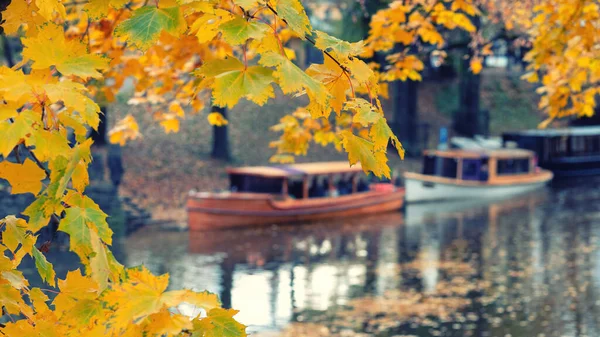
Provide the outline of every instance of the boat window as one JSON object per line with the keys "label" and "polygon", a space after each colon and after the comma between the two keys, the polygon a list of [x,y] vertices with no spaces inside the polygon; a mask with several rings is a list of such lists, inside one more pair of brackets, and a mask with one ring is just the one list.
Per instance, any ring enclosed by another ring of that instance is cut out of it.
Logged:
{"label": "boat window", "polygon": [[456,178],[457,176],[457,166],[458,160],[454,158],[441,158],[442,166],[441,164],[442,170],[441,168],[440,176],[451,178]]}
{"label": "boat window", "polygon": [[423,166],[422,173],[426,175],[435,175],[435,158],[434,156],[426,155],[423,159]]}
{"label": "boat window", "polygon": [[528,157],[523,159],[506,159],[497,161],[497,175],[505,175],[524,174],[529,173],[530,167],[530,161]]}
{"label": "boat window", "polygon": [[462,172],[462,179],[465,180],[479,180],[480,178],[480,172],[481,160],[477,159],[463,159]]}
{"label": "boat window", "polygon": [[452,178],[457,178],[457,166],[458,160],[454,158],[448,158],[432,156],[425,156],[424,160],[422,173],[426,175],[431,175]]}
{"label": "boat window", "polygon": [[241,192],[267,193],[276,194],[281,193],[283,184],[283,179],[279,178],[270,178],[255,176],[249,176],[238,174],[230,174],[230,187],[232,191]]}

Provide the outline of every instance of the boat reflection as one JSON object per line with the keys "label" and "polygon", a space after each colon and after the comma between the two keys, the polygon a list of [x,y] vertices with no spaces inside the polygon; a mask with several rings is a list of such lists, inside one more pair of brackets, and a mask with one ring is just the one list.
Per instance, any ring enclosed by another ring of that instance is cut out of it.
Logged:
{"label": "boat reflection", "polygon": [[237,317],[251,331],[282,329],[291,337],[299,334],[291,328],[309,321],[332,333],[346,329],[393,335],[446,336],[539,336],[585,336],[600,335],[596,301],[600,285],[599,250],[596,243],[600,233],[590,225],[598,219],[596,207],[579,209],[579,214],[569,213],[570,205],[559,201],[578,190],[533,193],[506,200],[483,203],[471,202],[452,204],[408,205],[405,213],[388,213],[377,216],[302,225],[277,226],[193,233],[141,231],[128,238],[126,249],[126,265],[146,264],[154,273],[171,273],[171,287],[211,291],[219,294],[224,306],[241,310]]}

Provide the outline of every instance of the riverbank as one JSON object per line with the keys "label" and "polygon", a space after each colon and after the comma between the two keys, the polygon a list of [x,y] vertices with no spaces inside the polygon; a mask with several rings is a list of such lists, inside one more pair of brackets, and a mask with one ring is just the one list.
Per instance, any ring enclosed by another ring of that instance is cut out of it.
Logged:
{"label": "riverbank", "polygon": [[[154,221],[184,223],[186,218],[184,206],[188,191],[192,189],[204,191],[226,188],[228,184],[225,166],[265,165],[274,152],[269,146],[270,142],[277,139],[278,133],[269,130],[282,116],[293,111],[301,104],[301,100],[279,95],[263,107],[243,101],[228,113],[231,156],[231,162],[210,159],[212,130],[206,119],[208,110],[197,114],[188,114],[181,124],[179,133],[166,134],[161,126],[152,119],[152,115],[145,108],[116,104],[109,109],[109,125],[128,113],[136,116],[143,138],[127,144],[123,150],[125,172],[121,189],[121,194],[132,199],[137,204],[151,211]],[[425,82],[419,88],[419,118],[430,125],[430,145],[435,144],[439,127],[449,126],[451,122],[447,112],[440,108],[439,100],[445,89],[442,83]],[[492,69],[484,75],[484,84],[482,88],[483,108],[488,108],[492,117],[490,129],[496,132],[515,127],[513,119],[509,116],[503,118],[503,112],[497,109],[501,104],[491,105],[486,97],[497,96],[499,90],[507,85],[495,86],[492,94],[487,83],[494,82],[503,83],[510,80],[511,85],[516,85],[514,81],[507,79],[505,75],[495,75]],[[297,162],[347,160],[347,155],[336,151],[332,146],[324,148],[314,144],[306,157],[298,157]],[[401,160],[391,152],[390,167],[400,174],[406,171],[420,170],[420,158]],[[526,121],[520,128],[534,127],[536,122],[543,119],[531,109],[524,109],[520,111]],[[528,91],[526,87],[517,90]]]}

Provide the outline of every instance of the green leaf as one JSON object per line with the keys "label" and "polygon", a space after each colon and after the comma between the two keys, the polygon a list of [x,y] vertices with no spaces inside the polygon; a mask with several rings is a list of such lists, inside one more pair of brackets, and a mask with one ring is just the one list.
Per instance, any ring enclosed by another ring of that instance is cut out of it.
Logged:
{"label": "green leaf", "polygon": [[48,262],[43,254],[35,247],[33,247],[32,254],[35,260],[35,264],[38,271],[43,280],[51,286],[55,287],[55,273],[52,264]]}
{"label": "green leaf", "polygon": [[215,78],[214,90],[213,91],[214,103],[219,106],[227,106],[231,108],[236,104],[241,97],[245,97],[257,104],[262,106],[270,98],[274,97],[274,92],[271,84],[273,80],[272,70],[261,66],[253,66],[237,71],[233,71]]}
{"label": "green leaf", "polygon": [[29,216],[28,225],[28,229],[33,233],[35,233],[47,225],[49,221],[52,214],[56,213],[60,213],[64,207],[62,205],[60,200],[56,199],[50,198],[46,195],[40,195],[23,211],[23,215]]}
{"label": "green leaf", "polygon": [[302,5],[299,0],[279,0],[276,5],[276,10],[279,16],[287,22],[289,28],[297,34],[298,34],[300,38],[304,39],[306,35],[310,35],[312,30],[311,24],[309,19]]}
{"label": "green leaf", "polygon": [[231,108],[238,102],[240,98],[244,97],[262,106],[270,98],[274,97],[274,92],[271,84],[274,80],[271,69],[259,66],[244,67],[244,64],[234,57],[208,62],[196,71],[196,75],[214,79],[211,85],[213,90],[214,104],[218,106],[227,106]]}
{"label": "green leaf", "polygon": [[323,51],[333,52],[337,57],[343,58],[347,58],[361,54],[365,44],[361,41],[355,43],[351,43],[334,37],[320,31],[317,31],[316,34],[315,46]]}
{"label": "green leaf", "polygon": [[78,166],[83,162],[86,166],[91,160],[91,151],[90,149],[92,142],[91,138],[73,148],[73,153],[66,166],[61,165],[59,172],[55,172],[54,166],[51,170],[51,180],[52,184],[57,184],[56,188],[48,189],[54,193],[50,196],[56,198],[61,198],[67,187],[68,182],[70,181]]}
{"label": "green leaf", "polygon": [[134,45],[143,50],[147,49],[157,41],[162,31],[165,31],[173,35],[178,35],[187,29],[185,19],[179,7],[165,8],[160,8],[152,6],[145,6],[134,11],[133,16],[120,24],[115,31],[117,36],[124,36]]}
{"label": "green leaf", "polygon": [[249,39],[258,39],[262,38],[269,27],[265,23],[254,21],[248,21],[242,17],[239,16],[234,19],[221,24],[219,27],[223,35],[223,39],[227,42],[233,45],[237,45],[245,43]]}
{"label": "green leaf", "polygon": [[364,126],[367,126],[374,123],[383,118],[383,115],[371,104],[367,101],[361,98],[354,98],[346,103],[345,109],[354,111],[353,123],[358,123]]}
{"label": "green leaf", "polygon": [[277,70],[272,74],[277,80],[283,92],[287,94],[292,93],[300,93],[304,90],[308,91],[308,96],[318,104],[325,109],[328,106],[329,94],[325,86],[320,82],[310,76],[298,67],[286,57],[274,52],[269,52],[262,55],[259,63],[265,66],[272,67],[276,67]]}

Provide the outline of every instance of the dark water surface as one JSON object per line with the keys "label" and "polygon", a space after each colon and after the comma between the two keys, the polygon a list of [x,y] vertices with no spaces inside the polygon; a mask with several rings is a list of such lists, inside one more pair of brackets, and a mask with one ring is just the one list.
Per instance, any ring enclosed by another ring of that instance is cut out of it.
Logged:
{"label": "dark water surface", "polygon": [[407,206],[404,212],[302,225],[278,226],[199,233],[161,231],[149,228],[136,232],[116,247],[122,262],[129,266],[144,264],[155,273],[171,273],[171,288],[205,289],[219,294],[224,305],[241,311],[236,317],[252,331],[284,330],[290,336],[429,336],[482,336],[505,337],[600,336],[600,190],[596,187],[600,180],[579,180],[507,200],[488,202],[438,203]]}

